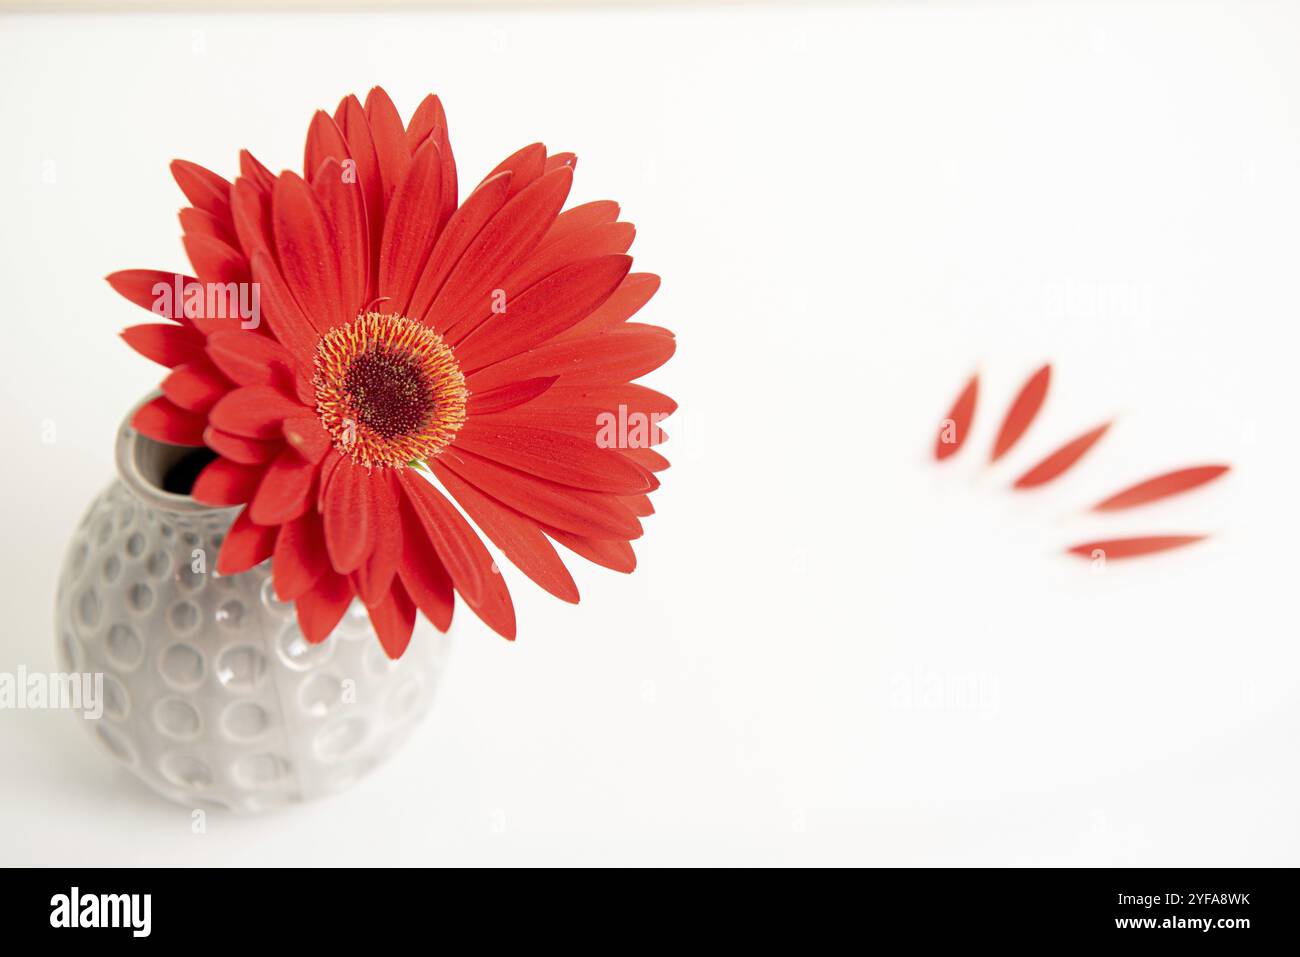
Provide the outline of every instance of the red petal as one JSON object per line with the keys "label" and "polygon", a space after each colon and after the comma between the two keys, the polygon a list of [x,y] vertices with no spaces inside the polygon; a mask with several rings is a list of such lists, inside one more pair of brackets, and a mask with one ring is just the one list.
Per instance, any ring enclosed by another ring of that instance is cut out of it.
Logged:
{"label": "red petal", "polygon": [[633,448],[649,447],[662,443],[666,438],[662,424],[677,406],[669,397],[633,383],[593,388],[556,386],[525,406],[502,411],[476,414],[475,424],[520,426],[565,433],[585,440],[587,444],[626,452]]}
{"label": "red petal", "polygon": [[249,180],[260,190],[269,190],[273,186],[274,178],[273,174],[247,150],[241,150],[239,155],[241,176]]}
{"label": "red petal", "polygon": [[264,470],[262,465],[246,465],[218,457],[204,468],[195,481],[191,494],[196,501],[213,506],[228,506],[247,503],[256,491]]}
{"label": "red petal", "polygon": [[412,117],[407,129],[408,148],[414,153],[418,150],[426,138],[431,138],[438,146],[442,162],[442,196],[439,220],[440,228],[445,226],[456,209],[458,200],[456,167],[449,140],[447,120],[442,105],[436,96],[428,95],[421,103]]}
{"label": "red petal", "polygon": [[452,336],[458,362],[466,374],[522,353],[551,339],[586,317],[612,294],[629,270],[633,260],[624,254],[599,257],[572,264],[552,273],[511,299],[510,290],[504,289],[503,311],[492,314],[462,340]]}
{"label": "red petal", "polygon": [[1024,385],[1008,410],[993,448],[990,461],[996,461],[1012,448],[1034,420],[1046,396],[1050,380],[1050,363],[1039,369]]}
{"label": "red petal", "polygon": [[453,214],[442,229],[427,264],[411,298],[409,315],[430,323],[429,309],[451,271],[461,259],[469,245],[503,206],[509,194],[510,174],[502,174],[478,188]]}
{"label": "red petal", "polygon": [[307,461],[319,464],[333,443],[318,417],[310,415],[285,419],[281,427],[286,441]]}
{"label": "red petal", "polygon": [[312,116],[304,147],[304,161],[303,176],[315,183],[316,177],[322,166],[331,161],[340,165],[351,156],[347,141],[332,117],[323,110],[319,110]]}
{"label": "red petal", "polygon": [[500,163],[487,174],[480,186],[500,173],[508,172],[512,174],[510,193],[511,197],[518,193],[542,176],[545,168],[546,150],[543,144],[535,143],[524,147],[512,154]]}
{"label": "red petal", "polygon": [[242,464],[260,464],[270,462],[282,447],[278,442],[265,442],[225,432],[210,425],[203,434],[204,444],[223,457]]}
{"label": "red petal", "polygon": [[187,327],[157,323],[150,323],[128,327],[122,331],[121,336],[134,350],[153,361],[170,368],[195,361],[203,356],[205,340],[202,335]]}
{"label": "red petal", "polygon": [[[369,91],[365,103],[365,110],[378,160],[386,200],[391,199],[394,192],[405,176],[411,160],[411,152],[407,146],[405,130],[396,107],[382,87],[376,86]],[[385,211],[386,218],[391,212],[386,204]]]}
{"label": "red petal", "polygon": [[273,242],[270,212],[270,192],[274,180],[261,187],[249,179],[242,177],[236,181],[232,193],[232,212],[235,230],[240,246],[249,260],[258,252],[270,252]]}
{"label": "red petal", "polygon": [[563,433],[474,419],[465,424],[455,437],[456,447],[541,478],[578,488],[624,495],[648,491],[656,487],[644,471],[612,449],[598,448],[594,442]]}
{"label": "red petal", "polygon": [[429,135],[439,128],[446,129],[445,113],[437,95],[427,94],[418,106],[407,125],[407,145],[410,152],[414,153]]}
{"label": "red petal", "polygon": [[484,589],[484,569],[492,560],[465,521],[432,486],[424,477],[414,473],[408,476],[404,471],[400,477],[400,484],[418,522],[434,546],[456,589],[468,600],[481,600]]}
{"label": "red petal", "polygon": [[247,331],[228,330],[212,334],[207,340],[207,356],[229,379],[242,386],[273,386],[286,393],[293,392],[295,360],[283,346],[268,337]]}
{"label": "red petal", "polygon": [[515,620],[513,606],[503,580],[485,547],[460,513],[420,475],[404,470],[399,476],[405,497],[418,521],[416,528],[422,528],[449,574],[456,589],[485,624],[509,640],[515,637]]}
{"label": "red petal", "polygon": [[325,505],[325,497],[334,472],[346,458],[340,453],[332,455],[327,455],[321,464],[321,473],[318,482],[317,503],[316,507],[317,511],[323,513]]}
{"label": "red petal", "polygon": [[516,382],[487,392],[472,395],[467,402],[466,409],[467,415],[481,415],[505,411],[523,404],[545,393],[557,380],[559,376],[548,376]]}
{"label": "red petal", "polygon": [[300,517],[312,502],[312,494],[317,468],[316,464],[304,460],[293,448],[284,448],[261,476],[260,483],[252,500],[249,511],[254,521],[266,525],[278,525]]}
{"label": "red petal", "polygon": [[482,493],[451,471],[439,465],[436,460],[430,463],[431,470],[483,533],[498,546],[507,558],[526,575],[548,592],[567,602],[576,603],[580,600],[577,586],[552,545],[534,522]]}
{"label": "red petal", "polygon": [[531,253],[554,221],[570,189],[573,173],[565,168],[543,176],[511,198],[474,238],[448,277],[429,310],[430,324],[441,331],[453,330],[457,322],[490,314],[494,298],[494,291]]}
{"label": "red petal", "polygon": [[206,357],[201,356],[197,361],[176,367],[162,382],[161,389],[166,396],[177,405],[192,412],[203,414],[212,408],[218,400],[234,387]]}
{"label": "red petal", "polygon": [[634,514],[639,517],[648,517],[655,513],[654,507],[648,494],[644,494],[632,496],[623,496],[622,500]]}
{"label": "red petal", "polygon": [[628,415],[635,413],[648,417],[655,416],[661,421],[672,415],[677,409],[677,403],[671,397],[642,385],[631,383],[574,387],[559,384],[544,393],[526,410],[519,410],[516,415],[528,413],[564,413],[578,410],[590,425],[594,425],[594,414],[601,412],[619,412],[621,406]]}
{"label": "red petal", "polygon": [[304,415],[304,407],[273,387],[261,385],[239,387],[226,394],[213,408],[209,414],[211,424],[224,431],[251,438],[270,439],[281,437],[281,423],[287,418]]}
{"label": "red petal", "polygon": [[604,200],[582,204],[560,213],[552,227],[548,232],[541,245],[542,250],[560,241],[585,232],[593,227],[615,222],[619,217],[620,207],[616,202]]}
{"label": "red petal", "polygon": [[[190,284],[199,282],[196,278],[183,274],[143,269],[116,271],[105,278],[111,287],[123,297],[162,318],[166,318],[185,325],[190,325],[184,314],[184,292]],[[181,293],[178,297],[175,292],[178,278],[181,282]]]}
{"label": "red petal", "polygon": [[545,173],[561,167],[576,168],[577,158],[575,154],[571,152],[562,152],[548,156],[544,169]]}
{"label": "red petal", "polygon": [[321,521],[317,513],[309,511],[297,519],[282,526],[276,544],[272,568],[275,591],[281,601],[292,601],[304,595],[321,576],[330,571]]}
{"label": "red petal", "polygon": [[307,592],[297,599],[296,605],[299,627],[307,641],[314,644],[322,643],[330,634],[346,612],[354,597],[352,587],[346,576],[337,574],[326,569]]}
{"label": "red petal", "polygon": [[222,177],[199,165],[188,161],[177,159],[170,164],[170,170],[179,187],[193,206],[206,211],[226,222],[230,222],[230,183]]}
{"label": "red petal", "polygon": [[[223,240],[204,234],[189,234],[183,237],[183,245],[199,280],[206,283],[246,282],[249,278],[248,263],[242,253]],[[205,313],[196,318],[211,320],[229,318],[221,315],[210,316]],[[205,308],[209,289],[204,289]]]}
{"label": "red petal", "polygon": [[344,299],[341,315],[355,316],[365,304],[369,287],[370,245],[362,188],[355,180],[349,181],[340,165],[335,161],[331,160],[326,162],[313,183],[313,187],[333,236],[338,260]]}
{"label": "red petal", "polygon": [[649,448],[630,448],[623,450],[623,454],[651,472],[657,472],[665,470],[670,467],[669,461],[659,453]]}
{"label": "red petal", "polygon": [[585,538],[559,529],[547,528],[545,532],[558,542],[579,555],[599,565],[623,573],[630,573],[636,568],[636,558],[631,543],[620,540],[601,540]]}
{"label": "red petal", "polygon": [[402,553],[399,565],[399,577],[420,610],[439,631],[446,632],[451,623],[454,607],[454,593],[452,583],[433,545],[419,527],[419,520],[408,503],[402,503],[404,532],[402,538]]}
{"label": "red petal", "polygon": [[935,443],[934,454],[936,460],[942,460],[956,453],[966,440],[977,403],[978,389],[978,375],[973,375],[953,405],[941,426]]}
{"label": "red petal", "polygon": [[409,645],[416,617],[416,606],[399,581],[394,581],[386,599],[379,604],[367,605],[370,619],[377,633],[381,645],[390,659],[399,659]]}
{"label": "red petal", "polygon": [[599,257],[626,254],[635,237],[635,227],[629,223],[610,223],[595,227],[555,242],[544,241],[528,260],[501,284],[508,295],[515,295],[555,272],[571,264]]}
{"label": "red petal", "polygon": [[444,450],[437,460],[469,483],[507,505],[539,522],[589,537],[601,539],[635,539],[642,534],[641,525],[631,511],[614,496],[559,485],[501,465],[458,448]]}
{"label": "red petal", "polygon": [[378,294],[389,298],[388,308],[399,314],[405,314],[412,294],[428,260],[438,234],[441,191],[441,159],[435,142],[428,140],[414,158],[405,177],[394,193],[385,220],[380,261]]}
{"label": "red petal", "polygon": [[206,421],[204,416],[183,410],[166,398],[160,396],[140,407],[132,418],[132,427],[142,434],[161,442],[186,446],[202,446]]}
{"label": "red petal", "polygon": [[1036,487],[1050,482],[1069,469],[1096,443],[1109,428],[1110,423],[1105,423],[1065,444],[1022,475],[1014,484],[1014,488],[1021,489]]}
{"label": "red petal", "polygon": [[[367,218],[367,233],[372,238],[369,274],[372,280],[377,280],[379,243],[375,240],[381,236],[385,209],[385,195],[379,159],[369,123],[360,102],[353,94],[341,100],[334,117],[347,140],[350,154],[356,165],[355,170],[357,182],[361,185]],[[374,296],[372,288],[367,294]]]}
{"label": "red petal", "polygon": [[1206,535],[1174,535],[1170,536],[1155,536],[1105,540],[1075,545],[1067,550],[1071,553],[1089,559],[1102,558],[1106,560],[1131,558],[1160,552],[1184,546],[1203,540]]}
{"label": "red petal", "polygon": [[375,528],[374,546],[369,556],[353,576],[358,596],[369,606],[382,602],[388,593],[398,566],[402,550],[402,533],[398,489],[391,469],[381,469],[369,476],[373,503],[370,508]]}
{"label": "red petal", "polygon": [[278,528],[257,525],[249,518],[249,511],[246,507],[240,513],[226,534],[218,555],[216,569],[219,574],[225,576],[233,575],[249,570],[273,555]]}
{"label": "red petal", "polygon": [[593,313],[562,334],[562,339],[591,335],[611,329],[625,322],[645,305],[660,287],[660,277],[650,273],[630,273],[623,281],[618,289]]}
{"label": "red petal", "polygon": [[593,336],[553,341],[538,347],[523,355],[508,359],[467,377],[467,385],[471,392],[487,391],[518,380],[549,375],[561,375],[560,385],[602,385],[630,381],[656,369],[671,358],[676,348],[674,338],[629,327]]}
{"label": "red petal", "polygon": [[1210,465],[1183,469],[1163,474],[1134,485],[1115,494],[1093,506],[1095,511],[1115,511],[1145,504],[1188,491],[1222,476],[1231,468],[1226,465]]}
{"label": "red petal", "polygon": [[371,507],[372,491],[372,477],[365,468],[345,459],[335,467],[324,491],[324,507],[322,511],[327,549],[333,568],[341,574],[353,572],[366,560],[374,545],[376,531]]}
{"label": "red petal", "polygon": [[307,183],[295,174],[287,171],[277,179],[272,196],[272,219],[278,257],[284,278],[307,321],[318,331],[325,331],[352,318],[344,304],[344,291],[339,274],[338,257],[323,213]]}
{"label": "red petal", "polygon": [[180,211],[179,216],[183,234],[206,235],[231,247],[238,248],[238,240],[231,224],[206,211],[192,207],[185,207]]}
{"label": "red petal", "polygon": [[259,287],[263,313],[276,339],[301,363],[314,355],[319,338],[319,333],[302,312],[269,253],[263,251],[255,254],[252,263],[253,276]]}

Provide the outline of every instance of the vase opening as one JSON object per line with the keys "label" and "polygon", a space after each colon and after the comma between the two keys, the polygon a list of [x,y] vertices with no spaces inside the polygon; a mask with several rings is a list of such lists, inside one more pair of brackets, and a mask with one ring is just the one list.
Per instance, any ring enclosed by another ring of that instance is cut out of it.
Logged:
{"label": "vase opening", "polygon": [[142,434],[129,425],[135,410],[127,416],[119,433],[116,458],[120,478],[132,493],[144,503],[164,511],[179,512],[213,511],[210,507],[195,501],[190,495],[199,473],[218,456],[205,446],[182,446],[159,441]]}
{"label": "vase opening", "polygon": [[200,472],[210,463],[216,459],[217,455],[205,446],[200,448],[183,448],[181,457],[168,466],[162,477],[161,487],[166,492],[179,495],[190,495]]}

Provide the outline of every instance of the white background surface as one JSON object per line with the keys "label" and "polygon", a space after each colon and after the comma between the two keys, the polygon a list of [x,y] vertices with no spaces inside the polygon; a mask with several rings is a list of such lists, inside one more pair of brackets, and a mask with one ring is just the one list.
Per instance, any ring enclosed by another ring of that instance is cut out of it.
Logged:
{"label": "white background surface", "polygon": [[[0,19],[0,288],[4,290],[0,580],[6,618],[0,670],[55,668],[50,616],[62,549],[89,498],[110,479],[113,428],[161,373],[114,337],[144,315],[111,292],[100,277],[119,267],[184,267],[167,160],[180,155],[232,176],[242,145],[275,168],[298,167],[310,111],[382,82],[406,116],[430,89],[445,99],[464,189],[513,149],[537,139],[580,155],[573,202],[615,197],[639,228],[636,268],[662,273],[665,286],[642,316],[678,332],[678,357],[647,381],[679,399],[665,480],[632,577],[576,566],[583,604],[564,606],[509,570],[522,636],[510,646],[458,609],[453,664],[431,718],[391,762],[344,796],[259,820],[210,816],[206,835],[98,752],[68,713],[0,712],[0,864],[273,864],[726,863],[1272,865],[1298,863],[1296,541],[1296,264],[1300,255],[1300,18],[1287,4],[880,4],[869,7],[446,13],[424,15],[15,17]],[[1120,521],[1082,514],[1093,498],[1170,467],[1225,460],[1236,466],[1227,481]],[[1071,542],[1135,531],[1212,531],[1206,545],[1099,573],[1059,552]],[[1008,460],[982,465],[1006,401],[1043,360],[1057,370],[1044,414]],[[1113,414],[1118,425],[1075,473],[1037,494],[1011,495],[1006,483],[1061,441]],[[943,468],[927,460],[935,424],[975,366],[984,374],[977,436]]]}

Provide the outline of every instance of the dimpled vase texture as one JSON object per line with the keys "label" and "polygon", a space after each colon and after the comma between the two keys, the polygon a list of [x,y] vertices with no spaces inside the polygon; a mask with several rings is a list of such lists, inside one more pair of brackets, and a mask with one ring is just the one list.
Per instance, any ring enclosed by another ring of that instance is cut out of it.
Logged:
{"label": "dimpled vase texture", "polygon": [[296,624],[293,605],[276,600],[268,561],[240,575],[219,576],[214,561],[237,509],[212,509],[161,489],[161,473],[187,451],[152,441],[124,425],[118,439],[118,479],[93,502],[72,539],[62,571],[57,598],[56,635],[61,671],[103,674],[103,715],[95,721],[77,716],[105,752],[165,797],[189,807],[256,812],[344,790],[398,747],[428,710],[449,646],[448,638],[421,627],[401,660],[391,661],[381,647],[363,606],[355,601],[333,634],[321,644],[308,644]]}

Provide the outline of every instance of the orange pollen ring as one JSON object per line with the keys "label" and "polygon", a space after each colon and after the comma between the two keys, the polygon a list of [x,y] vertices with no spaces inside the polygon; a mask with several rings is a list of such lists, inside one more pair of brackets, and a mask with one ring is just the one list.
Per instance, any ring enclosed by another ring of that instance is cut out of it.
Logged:
{"label": "orange pollen ring", "polygon": [[338,450],[358,463],[371,467],[400,467],[435,456],[450,443],[465,421],[468,390],[451,347],[433,329],[404,316],[366,312],[347,324],[332,329],[320,338],[316,351],[314,382],[318,414]]}

